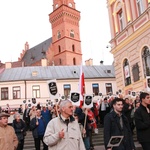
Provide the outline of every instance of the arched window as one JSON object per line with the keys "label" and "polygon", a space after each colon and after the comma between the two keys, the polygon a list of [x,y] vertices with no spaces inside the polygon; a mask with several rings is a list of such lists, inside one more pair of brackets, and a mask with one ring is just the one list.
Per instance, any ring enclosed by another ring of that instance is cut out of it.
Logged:
{"label": "arched window", "polygon": [[60,39],[61,38],[61,34],[59,30],[57,33],[57,38]]}
{"label": "arched window", "polygon": [[124,76],[125,86],[132,84],[131,83],[131,79],[130,70],[129,63],[127,59],[125,59],[123,63],[123,68]]}
{"label": "arched window", "polygon": [[75,31],[71,30],[70,35],[70,37],[74,38],[74,32]]}
{"label": "arched window", "polygon": [[114,8],[114,14],[116,14],[112,16],[114,16],[115,32],[117,33],[122,31],[125,27],[125,19],[123,6],[123,2],[119,1],[116,1]]}
{"label": "arched window", "polygon": [[73,53],[75,50],[75,45],[73,43],[72,48]]}
{"label": "arched window", "polygon": [[124,20],[123,13],[122,9],[118,12],[118,17],[119,29],[120,33],[124,28]]}
{"label": "arched window", "polygon": [[145,78],[146,76],[150,76],[150,51],[148,47],[146,46],[145,46],[142,51],[142,58],[144,73]]}
{"label": "arched window", "polygon": [[76,60],[77,59],[73,58],[73,65],[76,65]]}
{"label": "arched window", "polygon": [[61,51],[61,46],[59,44],[58,48],[60,54]]}

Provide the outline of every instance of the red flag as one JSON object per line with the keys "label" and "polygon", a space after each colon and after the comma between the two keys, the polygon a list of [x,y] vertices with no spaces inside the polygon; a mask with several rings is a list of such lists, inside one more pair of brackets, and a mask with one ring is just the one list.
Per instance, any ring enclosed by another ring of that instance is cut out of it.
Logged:
{"label": "red flag", "polygon": [[83,102],[83,97],[85,93],[85,88],[84,75],[82,68],[82,64],[81,63],[80,72],[80,76],[79,85],[80,99],[80,108],[82,106]]}

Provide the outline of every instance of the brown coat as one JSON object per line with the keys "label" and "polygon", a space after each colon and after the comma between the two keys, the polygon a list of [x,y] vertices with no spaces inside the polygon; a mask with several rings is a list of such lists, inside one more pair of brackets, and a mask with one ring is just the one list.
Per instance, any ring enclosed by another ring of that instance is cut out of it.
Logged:
{"label": "brown coat", "polygon": [[0,125],[0,150],[16,150],[18,144],[18,140],[14,130],[13,127],[12,127],[8,125],[5,127],[4,127]]}

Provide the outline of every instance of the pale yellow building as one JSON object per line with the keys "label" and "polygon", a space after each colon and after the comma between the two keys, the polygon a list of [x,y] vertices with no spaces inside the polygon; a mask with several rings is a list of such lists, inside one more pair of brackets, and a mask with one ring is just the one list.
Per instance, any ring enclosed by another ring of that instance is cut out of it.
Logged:
{"label": "pale yellow building", "polygon": [[116,80],[117,88],[122,90],[125,95],[130,91],[136,91],[134,92],[144,91],[148,89],[147,86],[146,78],[150,75],[150,0],[107,0],[107,4],[109,16],[111,33],[111,38],[110,42],[111,46],[111,53],[113,54],[114,58],[114,63]]}

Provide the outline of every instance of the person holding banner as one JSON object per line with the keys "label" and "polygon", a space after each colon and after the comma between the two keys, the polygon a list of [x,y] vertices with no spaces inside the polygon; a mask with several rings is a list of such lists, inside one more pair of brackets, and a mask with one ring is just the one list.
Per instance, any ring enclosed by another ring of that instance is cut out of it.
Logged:
{"label": "person holding banner", "polygon": [[48,124],[46,128],[46,129],[43,140],[44,140],[45,144],[48,145],[49,149],[54,150],[85,150],[85,148],[81,134],[81,133],[78,122],[77,121],[76,122],[73,116],[73,106],[71,101],[69,100],[62,100],[59,105],[60,115],[57,117],[52,119]]}
{"label": "person holding banner", "polygon": [[112,102],[113,110],[105,116],[104,121],[104,142],[106,150],[135,150],[135,146],[133,140],[132,133],[129,124],[128,120],[124,114],[122,113],[123,107],[123,99],[119,98],[115,98]]}
{"label": "person holding banner", "polygon": [[89,133],[89,128],[88,121],[89,121],[87,117],[87,114],[84,113],[82,109],[84,109],[76,106],[75,107],[74,115],[73,115],[76,120],[77,118],[79,125],[79,126],[83,126],[83,131],[81,132],[82,136],[85,146],[86,150],[90,150],[90,146]]}

